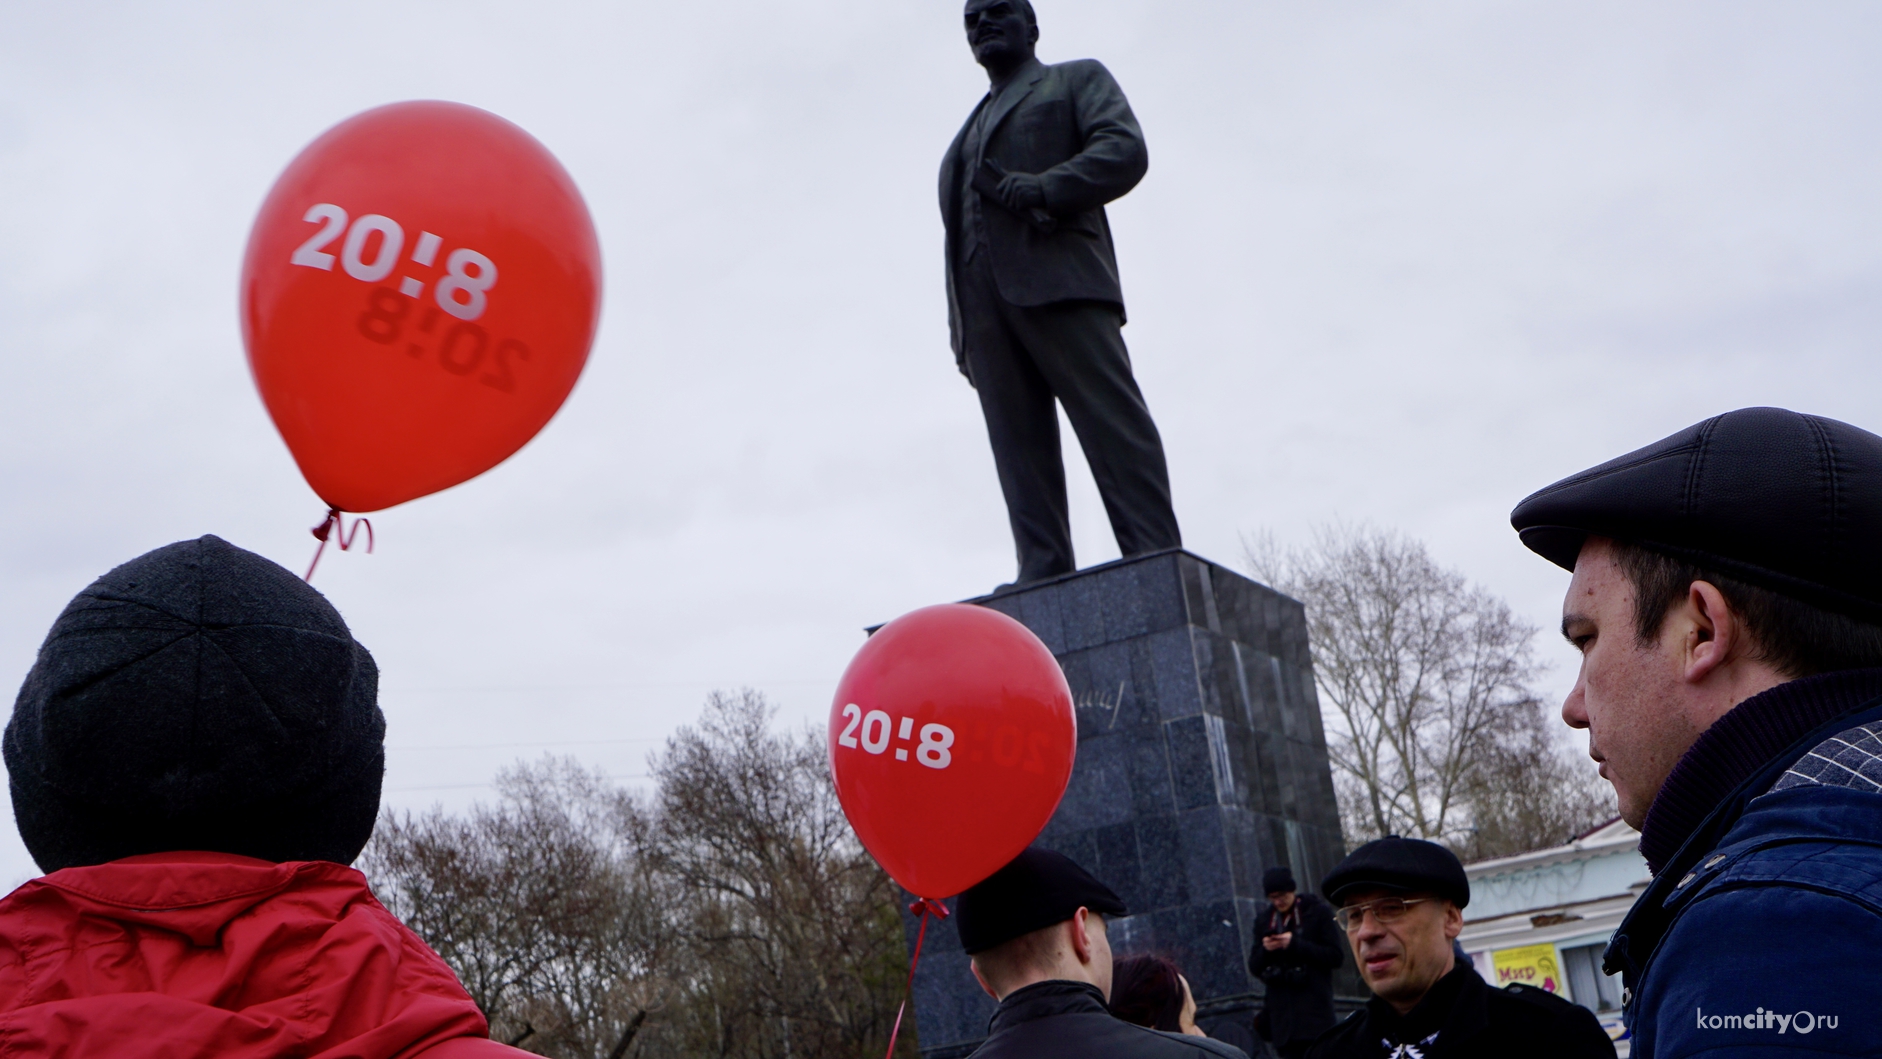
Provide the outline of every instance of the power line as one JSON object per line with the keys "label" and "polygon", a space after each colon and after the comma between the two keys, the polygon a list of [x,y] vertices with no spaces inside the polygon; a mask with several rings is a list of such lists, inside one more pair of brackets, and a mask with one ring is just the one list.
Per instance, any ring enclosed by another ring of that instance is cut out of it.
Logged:
{"label": "power line", "polygon": [[835,683],[829,678],[811,679],[763,680],[701,680],[670,682],[617,682],[570,684],[547,684],[381,687],[381,694],[444,694],[593,690],[651,690],[706,687],[718,688],[735,687],[761,687],[781,685],[825,685]]}
{"label": "power line", "polygon": [[386,746],[387,751],[429,751],[452,750],[548,748],[566,746],[588,746],[629,744],[658,742],[662,737],[636,737],[613,739],[574,739],[544,742],[502,742],[471,744]]}
{"label": "power line", "polygon": [[[496,786],[497,781],[493,779],[487,782],[434,785],[385,789],[384,793],[400,793],[487,788]],[[602,778],[613,780],[646,779],[652,778],[645,774],[605,774]]]}

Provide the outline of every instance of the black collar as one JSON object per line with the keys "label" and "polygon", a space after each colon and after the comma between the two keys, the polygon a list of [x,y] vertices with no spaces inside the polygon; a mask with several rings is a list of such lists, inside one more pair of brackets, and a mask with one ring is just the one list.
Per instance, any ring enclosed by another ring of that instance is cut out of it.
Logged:
{"label": "black collar", "polygon": [[[1688,832],[1644,893],[1636,901],[1611,938],[1602,963],[1607,974],[1623,974],[1623,1002],[1631,1010],[1639,992],[1639,979],[1675,917],[1665,905],[1683,877],[1739,822],[1751,800],[1767,792],[1792,763],[1822,741],[1850,727],[1882,720],[1882,700],[1870,699],[1841,714],[1830,717],[1776,752],[1717,800],[1716,807]],[[1831,674],[1783,685],[1763,694],[1768,695],[1835,676],[1853,677],[1872,670]],[[1690,750],[1675,771],[1682,769],[1695,752]],[[1756,696],[1734,709],[1740,709],[1764,696]]]}
{"label": "black collar", "polygon": [[1484,994],[1487,988],[1470,964],[1459,960],[1453,969],[1436,983],[1410,1012],[1401,1015],[1387,1002],[1376,996],[1367,1001],[1367,1022],[1370,1035],[1391,1041],[1392,1045],[1419,1044],[1436,1032],[1439,1044],[1448,1045],[1472,1036],[1488,1022]]}
{"label": "black collar", "polygon": [[1103,992],[1093,984],[1068,980],[1049,980],[1029,985],[1006,995],[989,1021],[989,1035],[1022,1023],[1056,1015],[1093,1013],[1109,1014]]}
{"label": "black collar", "polygon": [[1882,697],[1882,669],[1862,669],[1821,674],[1781,684],[1741,702],[1701,734],[1672,770],[1650,807],[1642,826],[1640,853],[1657,876],[1696,829],[1742,781],[1756,773],[1798,739],[1821,725]]}

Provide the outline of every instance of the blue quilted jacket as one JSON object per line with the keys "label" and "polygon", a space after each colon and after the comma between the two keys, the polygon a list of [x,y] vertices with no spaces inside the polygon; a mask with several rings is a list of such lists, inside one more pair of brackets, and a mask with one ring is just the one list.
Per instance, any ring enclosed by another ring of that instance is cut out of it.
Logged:
{"label": "blue quilted jacket", "polygon": [[1622,973],[1635,1059],[1766,1057],[1780,1052],[1825,1055],[1882,1055],[1882,703],[1873,703],[1812,730],[1737,787],[1663,868],[1612,939],[1606,958],[1608,973]]}

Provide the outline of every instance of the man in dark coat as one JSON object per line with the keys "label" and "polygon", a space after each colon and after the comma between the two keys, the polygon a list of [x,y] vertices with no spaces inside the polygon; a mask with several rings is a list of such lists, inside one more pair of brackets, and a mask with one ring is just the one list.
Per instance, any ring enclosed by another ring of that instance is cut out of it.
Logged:
{"label": "man in dark coat", "polygon": [[1319,1038],[1306,1054],[1315,1059],[1615,1059],[1615,1048],[1593,1013],[1539,988],[1515,984],[1499,991],[1485,983],[1468,962],[1456,959],[1455,941],[1462,927],[1461,909],[1469,902],[1469,881],[1458,858],[1436,843],[1390,836],[1355,849],[1323,882],[1322,890],[1340,909],[1338,915],[1366,984],[1375,994],[1365,1007]]}
{"label": "man in dark coat", "polygon": [[1259,921],[1257,940],[1249,958],[1249,971],[1264,982],[1267,991],[1258,1026],[1283,1059],[1298,1059],[1317,1036],[1334,1025],[1331,974],[1341,965],[1343,944],[1330,907],[1314,894],[1299,894],[1290,869],[1276,866],[1264,873],[1264,888],[1271,906]]}
{"label": "man in dark coat", "polygon": [[1882,938],[1882,616],[1882,438],[1842,422],[1773,408],[1750,408],[1718,416],[1537,492],[1511,513],[1524,544],[1571,572],[1561,629],[1582,656],[1580,673],[1562,708],[1569,725],[1590,731],[1590,752],[1616,791],[1622,816],[1641,830],[1639,850],[1656,876],[1609,942],[1605,970],[1623,975],[1625,1011],[1636,1058],[1761,1054],[1789,1048],[1828,1054],[1882,1054],[1882,1016],[1865,992]]}
{"label": "man in dark coat", "polygon": [[1021,584],[1075,570],[1055,401],[1061,404],[1078,435],[1124,556],[1181,545],[1160,437],[1133,375],[1121,331],[1125,313],[1105,204],[1132,190],[1148,168],[1142,132],[1119,86],[1103,66],[1092,59],[1045,66],[1034,55],[1038,27],[1028,0],[968,0],[964,13],[968,40],[992,84],[947,151],[940,173],[940,201],[946,232],[946,277],[951,341],[959,367],[978,391],[1015,540]]}
{"label": "man in dark coat", "polygon": [[1157,1031],[1112,1017],[1107,1007],[1113,966],[1104,917],[1128,914],[1117,895],[1062,854],[1034,847],[959,897],[955,913],[959,934],[981,987],[999,1002],[985,1042],[973,1053],[974,1059],[1247,1059],[1239,1049],[1199,1036]]}

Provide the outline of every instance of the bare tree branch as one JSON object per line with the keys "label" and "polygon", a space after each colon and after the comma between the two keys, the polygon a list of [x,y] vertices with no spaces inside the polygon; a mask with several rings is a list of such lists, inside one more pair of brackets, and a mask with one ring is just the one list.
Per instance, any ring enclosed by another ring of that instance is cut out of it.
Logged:
{"label": "bare tree branch", "polygon": [[1390,531],[1336,526],[1320,528],[1307,548],[1283,549],[1266,535],[1244,540],[1247,565],[1255,576],[1302,601],[1307,609],[1312,657],[1321,701],[1332,708],[1326,728],[1345,830],[1353,842],[1397,833],[1445,842],[1467,857],[1491,856],[1560,842],[1611,815],[1611,806],[1591,770],[1572,765],[1560,726],[1548,719],[1531,688],[1540,668],[1531,651],[1536,628],[1515,615],[1505,602],[1435,562],[1421,543]]}
{"label": "bare tree branch", "polygon": [[[493,1035],[546,1055],[585,1059],[667,1056],[777,1057],[861,1054],[884,1046],[900,997],[907,956],[896,905],[900,893],[855,841],[829,783],[822,732],[773,733],[771,708],[754,692],[711,695],[698,725],[680,729],[651,763],[655,790],[642,799],[567,760],[548,759],[506,770],[499,778],[499,802],[464,814],[386,814],[361,864],[381,898],[452,964],[492,1023]],[[905,1026],[900,1054],[915,1056],[915,1042]]]}

